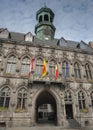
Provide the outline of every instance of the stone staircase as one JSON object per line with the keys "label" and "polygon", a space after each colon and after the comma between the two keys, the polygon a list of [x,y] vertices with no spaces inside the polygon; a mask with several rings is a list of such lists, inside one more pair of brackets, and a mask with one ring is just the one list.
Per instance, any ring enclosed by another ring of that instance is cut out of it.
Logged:
{"label": "stone staircase", "polygon": [[23,127],[25,126],[21,127],[15,127],[5,128],[1,129],[0,127],[0,130],[93,130],[93,127],[81,127],[81,125],[74,119],[68,119],[68,124],[69,124],[68,128],[65,128],[61,126],[53,126],[55,125],[51,123],[51,124],[46,123],[48,124],[37,124],[36,126],[30,127]]}

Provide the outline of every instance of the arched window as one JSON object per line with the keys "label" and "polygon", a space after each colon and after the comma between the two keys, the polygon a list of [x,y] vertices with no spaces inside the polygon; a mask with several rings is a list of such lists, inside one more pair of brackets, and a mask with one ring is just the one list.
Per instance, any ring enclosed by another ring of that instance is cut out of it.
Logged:
{"label": "arched window", "polygon": [[15,74],[16,68],[16,57],[13,55],[9,57],[7,63],[6,73],[8,73]]}
{"label": "arched window", "polygon": [[40,76],[42,75],[42,71],[43,61],[41,58],[38,58],[36,61],[35,74],[35,75]]}
{"label": "arched window", "polygon": [[69,76],[69,67],[68,62],[64,61],[62,64],[62,70],[63,78],[68,78]]}
{"label": "arched window", "polygon": [[3,88],[0,92],[0,107],[3,107],[8,108],[9,107],[10,97],[10,91],[9,87],[7,87]]}
{"label": "arched window", "polygon": [[93,90],[90,95],[91,99],[91,104],[93,108]]}
{"label": "arched window", "polygon": [[49,21],[49,18],[47,14],[45,14],[44,17],[44,21]]}
{"label": "arched window", "polygon": [[42,14],[39,18],[39,22],[42,22]]}
{"label": "arched window", "polygon": [[51,16],[50,18],[50,22],[53,22],[53,18]]}
{"label": "arched window", "polygon": [[55,76],[55,68],[56,62],[52,59],[49,63],[49,74],[50,78]]}
{"label": "arched window", "polygon": [[80,91],[79,90],[78,96],[79,108],[79,109],[83,109],[86,108],[85,97],[84,92]]}
{"label": "arched window", "polygon": [[27,56],[23,58],[21,66],[21,74],[24,74],[25,75],[29,73],[30,69],[30,58],[28,58]]}
{"label": "arched window", "polygon": [[25,89],[26,88],[22,88],[18,91],[17,102],[17,110],[19,107],[20,110],[25,109],[26,109],[27,101],[27,93]]}
{"label": "arched window", "polygon": [[86,76],[87,79],[92,79],[91,70],[89,65],[88,62],[85,66]]}
{"label": "arched window", "polygon": [[72,96],[70,91],[68,89],[65,93],[64,98],[65,101],[72,101]]}
{"label": "arched window", "polygon": [[75,78],[81,78],[80,67],[78,63],[76,62],[74,65],[74,72]]}

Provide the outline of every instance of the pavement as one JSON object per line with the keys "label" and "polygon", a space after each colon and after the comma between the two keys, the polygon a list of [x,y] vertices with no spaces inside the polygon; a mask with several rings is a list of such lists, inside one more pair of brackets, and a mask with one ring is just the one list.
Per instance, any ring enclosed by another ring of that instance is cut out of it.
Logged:
{"label": "pavement", "polygon": [[60,127],[17,127],[19,128],[15,127],[17,128],[9,128],[5,130],[81,130],[79,129],[64,129]]}
{"label": "pavement", "polygon": [[40,125],[40,126],[26,127],[9,127],[11,128],[7,127],[6,128],[4,127],[0,127],[0,130],[93,130],[93,126],[87,127],[73,128],[64,128],[61,126],[54,126],[50,125],[52,126],[46,125],[47,126],[43,125]]}

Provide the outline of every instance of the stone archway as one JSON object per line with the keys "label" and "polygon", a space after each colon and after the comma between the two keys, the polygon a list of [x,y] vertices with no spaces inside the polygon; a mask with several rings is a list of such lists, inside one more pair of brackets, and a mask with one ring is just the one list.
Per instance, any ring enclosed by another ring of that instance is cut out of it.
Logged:
{"label": "stone archway", "polygon": [[57,124],[57,106],[56,101],[52,94],[47,91],[42,91],[38,96],[36,100],[36,105],[35,103],[36,107],[34,108],[36,108],[35,113],[36,111],[36,122],[42,124],[46,123],[53,124]]}

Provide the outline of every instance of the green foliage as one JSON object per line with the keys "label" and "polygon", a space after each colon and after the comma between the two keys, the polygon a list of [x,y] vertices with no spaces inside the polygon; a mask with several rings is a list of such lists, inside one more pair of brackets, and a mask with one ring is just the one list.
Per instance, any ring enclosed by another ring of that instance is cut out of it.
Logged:
{"label": "green foliage", "polygon": [[88,109],[86,108],[79,110],[84,113],[88,113]]}
{"label": "green foliage", "polygon": [[27,112],[27,109],[16,108],[15,113],[19,113],[22,112],[20,113],[24,112],[22,113]]}
{"label": "green foliage", "polygon": [[8,111],[8,108],[4,107],[1,107],[0,105],[0,111]]}

